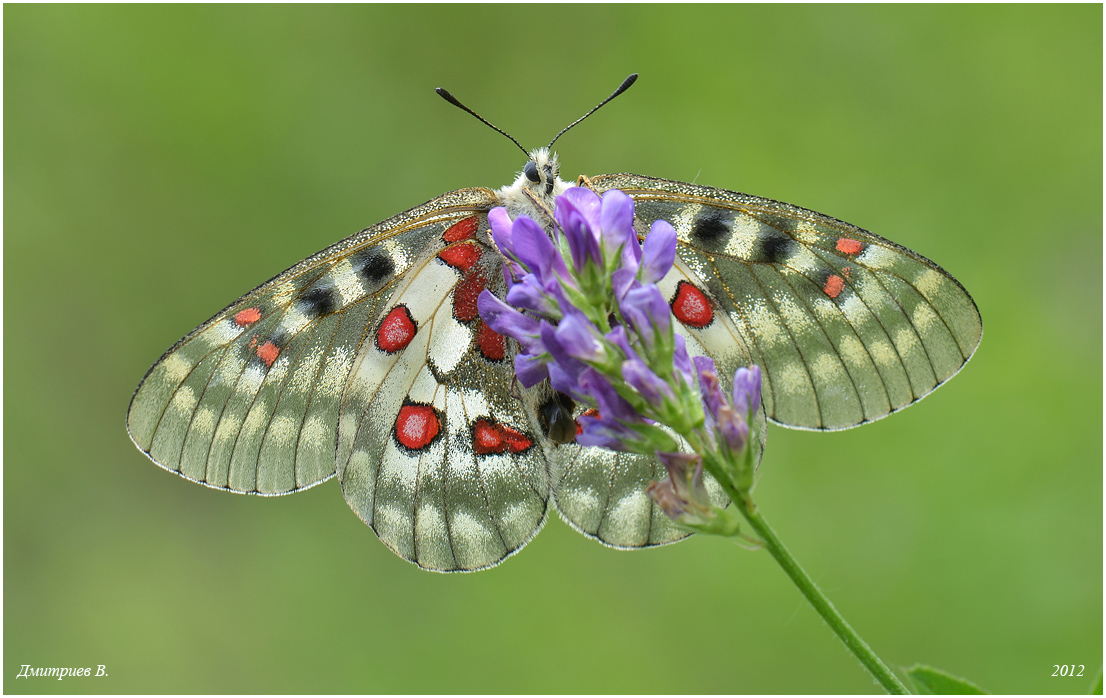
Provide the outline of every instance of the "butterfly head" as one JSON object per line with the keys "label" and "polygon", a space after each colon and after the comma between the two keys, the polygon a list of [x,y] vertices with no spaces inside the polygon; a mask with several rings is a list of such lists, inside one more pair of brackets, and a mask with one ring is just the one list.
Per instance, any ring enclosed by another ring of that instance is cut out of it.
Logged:
{"label": "butterfly head", "polygon": [[525,165],[516,183],[520,183],[533,193],[544,199],[553,196],[558,182],[559,164],[556,153],[550,151],[546,148],[539,148],[530,151],[528,161]]}
{"label": "butterfly head", "polygon": [[559,163],[556,155],[547,148],[538,148],[529,152],[529,158],[513,183],[500,189],[497,193],[501,205],[505,206],[512,218],[525,215],[544,225],[552,226],[552,214],[556,197],[562,194],[571,185],[559,178]]}

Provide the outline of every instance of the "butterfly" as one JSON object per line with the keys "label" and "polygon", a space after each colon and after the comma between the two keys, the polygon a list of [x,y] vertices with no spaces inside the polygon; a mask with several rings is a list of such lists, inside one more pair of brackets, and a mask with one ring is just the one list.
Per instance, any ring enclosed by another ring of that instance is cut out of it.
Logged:
{"label": "butterfly", "polygon": [[[126,421],[131,440],[156,464],[200,484],[241,493],[283,496],[338,477],[347,503],[390,549],[423,569],[469,572],[493,566],[523,547],[542,527],[552,507],[578,531],[614,548],[638,548],[674,542],[688,535],[663,515],[644,490],[666,473],[654,458],[576,445],[575,419],[583,409],[544,384],[524,391],[513,378],[514,343],[488,328],[477,313],[477,297],[485,288],[504,296],[503,259],[489,236],[488,211],[503,205],[511,216],[528,215],[551,230],[554,199],[567,188],[551,145],[532,151],[514,182],[497,190],[470,188],[451,192],[361,231],[300,262],[238,299],[173,345],[148,371],[132,397]],[[678,232],[677,264],[660,283],[691,353],[712,356],[722,377],[752,363],[762,367],[762,408],[767,418],[786,427],[817,430],[845,429],[880,419],[919,400],[954,375],[972,355],[982,336],[981,317],[968,291],[939,266],[910,250],[848,223],[786,203],[704,186],[629,174],[611,174],[577,180],[599,194],[619,188],[635,201],[635,227],[643,238],[654,220],[667,219]],[[561,134],[633,84],[634,74],[613,94]],[[712,482],[713,500],[725,505],[725,497]],[[488,123],[440,88],[442,96]]]}

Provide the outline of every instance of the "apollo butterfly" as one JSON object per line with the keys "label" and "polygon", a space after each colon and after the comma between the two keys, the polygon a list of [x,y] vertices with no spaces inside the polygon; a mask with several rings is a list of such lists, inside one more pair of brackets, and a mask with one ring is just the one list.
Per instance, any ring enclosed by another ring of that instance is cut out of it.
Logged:
{"label": "apollo butterfly", "polygon": [[[394,552],[423,568],[438,571],[476,570],[493,566],[525,545],[541,529],[551,504],[572,527],[615,548],[637,548],[673,542],[688,535],[663,515],[644,490],[665,472],[652,458],[575,445],[577,406],[545,385],[524,391],[513,379],[514,344],[485,326],[475,307],[481,290],[504,294],[503,261],[489,237],[488,210],[503,205],[511,216],[528,215],[551,230],[553,200],[571,185],[560,179],[557,157],[548,147],[531,151],[515,182],[496,191],[478,187],[451,192],[336,243],[254,289],[177,342],[150,368],[132,398],[126,425],[136,446],[159,466],[212,488],[273,496],[302,490],[338,476],[346,502]],[[942,268],[906,248],[842,221],[788,204],[720,189],[629,174],[578,179],[598,193],[620,188],[635,200],[636,226],[642,237],[657,218],[670,221],[679,235],[676,267],[660,282],[690,352],[712,356],[724,376],[747,364],[762,367],[764,414],[775,423],[800,429],[841,430],[884,417],[917,401],[955,374],[971,356],[982,336],[981,316],[968,292]],[[635,74],[602,104],[630,87]],[[442,89],[442,96],[475,115]]]}

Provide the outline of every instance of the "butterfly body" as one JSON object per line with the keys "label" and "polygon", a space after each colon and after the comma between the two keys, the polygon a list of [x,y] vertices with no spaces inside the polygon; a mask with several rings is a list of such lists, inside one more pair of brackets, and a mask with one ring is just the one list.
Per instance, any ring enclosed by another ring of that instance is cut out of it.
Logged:
{"label": "butterfly body", "polygon": [[[132,398],[127,427],[133,441],[154,463],[204,485],[239,492],[274,496],[304,489],[338,475],[348,504],[394,552],[428,570],[465,571],[490,567],[521,548],[541,528],[551,504],[576,529],[613,547],[634,548],[671,542],[685,537],[649,499],[644,489],[665,472],[653,458],[577,446],[572,440],[577,407],[546,385],[524,391],[513,379],[514,345],[485,325],[475,308],[480,291],[505,294],[504,262],[488,233],[488,211],[502,205],[511,216],[528,215],[552,233],[554,199],[570,185],[559,178],[556,155],[539,148],[512,184],[496,191],[480,188],[456,190],[360,232],[299,263],[247,294],[179,341],[149,371]],[[636,228],[643,237],[654,219],[665,218],[678,234],[678,263],[661,284],[691,352],[713,356],[723,376],[755,362],[764,372],[764,410],[768,418],[788,426],[820,430],[841,429],[872,421],[915,402],[959,370],[980,340],[981,324],[972,299],[953,278],[922,256],[841,221],[780,202],[688,184],[626,174],[580,179],[599,193],[620,188],[636,201]],[[726,502],[718,487],[710,482],[715,501]]]}

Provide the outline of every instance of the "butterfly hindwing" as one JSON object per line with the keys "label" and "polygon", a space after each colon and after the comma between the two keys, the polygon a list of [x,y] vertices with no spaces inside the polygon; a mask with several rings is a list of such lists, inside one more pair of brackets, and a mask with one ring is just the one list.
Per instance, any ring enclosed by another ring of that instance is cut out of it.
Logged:
{"label": "butterfly hindwing", "polygon": [[128,430],[136,445],[158,464],[189,479],[217,488],[260,494],[281,494],[309,487],[333,476],[338,409],[347,376],[372,320],[419,255],[451,220],[491,206],[495,196],[487,190],[473,189],[451,193],[360,232],[303,261],[243,297],[172,346],[150,370],[134,394],[128,413]]}
{"label": "butterfly hindwing", "polygon": [[[975,303],[959,283],[936,264],[899,245],[844,222],[784,203],[712,188],[621,173],[593,178],[590,184],[599,192],[618,187],[634,198],[636,214],[645,226],[657,219],[669,220],[678,232],[678,258],[689,271],[688,283],[670,298],[678,319],[694,328],[707,317],[700,297],[721,310],[741,335],[748,362],[762,366],[764,405],[771,420],[788,426],[813,429],[842,429],[878,419],[917,401],[955,374],[973,353],[981,338],[982,324]],[[733,352],[733,346],[707,342],[704,347],[711,355]]]}
{"label": "butterfly hindwing", "polygon": [[444,233],[441,246],[426,250],[396,289],[372,326],[353,367],[341,408],[336,462],[346,501],[393,551],[421,567],[439,571],[475,570],[490,567],[517,550],[532,538],[544,523],[550,491],[545,456],[537,438],[538,423],[513,394],[513,351],[508,342],[481,321],[475,301],[484,288],[503,295],[502,260],[487,241],[487,216],[481,213],[460,220]]}
{"label": "butterfly hindwing", "polygon": [[[665,468],[655,457],[596,448],[584,448],[573,442],[552,447],[550,459],[557,477],[554,489],[556,507],[562,518],[578,531],[611,547],[627,549],[655,546],[675,542],[692,534],[679,528],[646,493],[649,483],[662,481],[667,475]],[[709,474],[705,474],[704,480],[712,501],[718,506],[725,507],[729,501],[725,494]]]}

